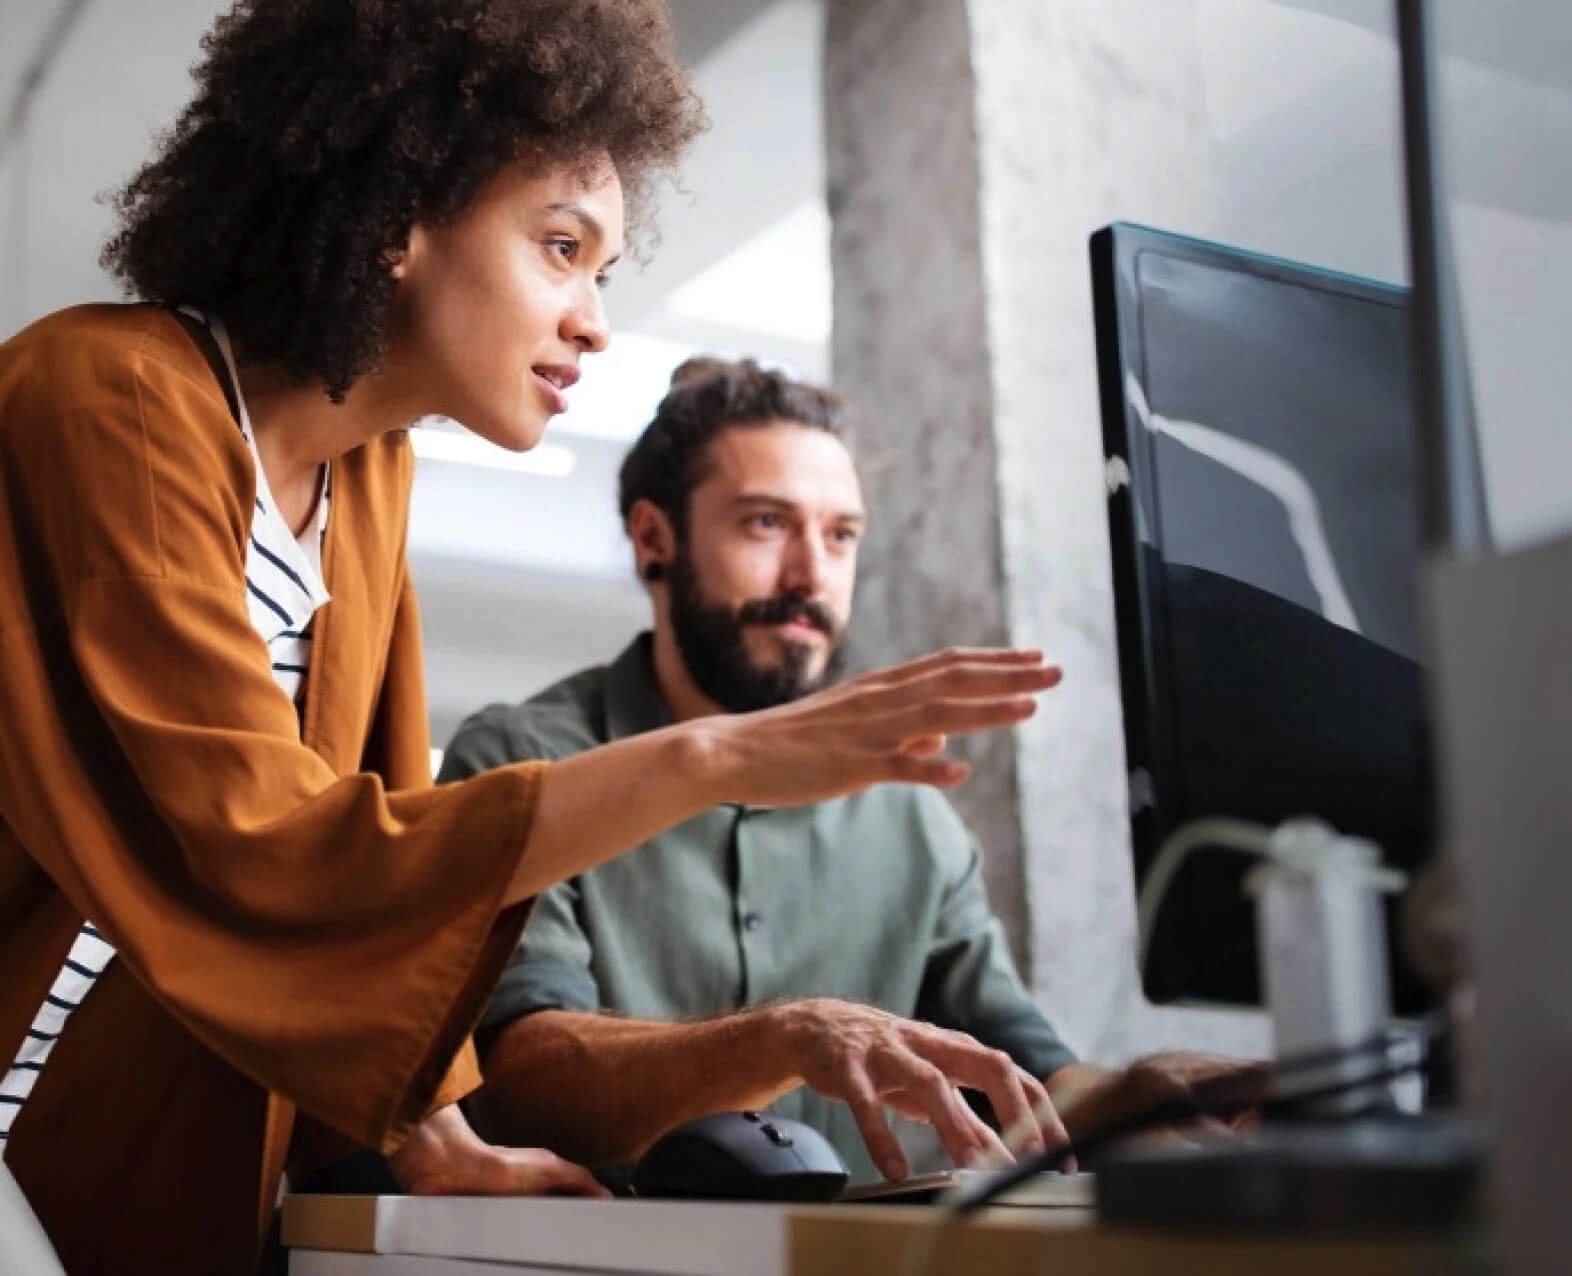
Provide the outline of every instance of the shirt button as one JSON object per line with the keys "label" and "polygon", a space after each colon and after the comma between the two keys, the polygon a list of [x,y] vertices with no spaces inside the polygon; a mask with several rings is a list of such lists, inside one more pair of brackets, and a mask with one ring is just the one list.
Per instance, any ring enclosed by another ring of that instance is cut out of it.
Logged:
{"label": "shirt button", "polygon": [[755,912],[748,912],[743,919],[744,930],[750,933],[758,931],[763,926],[763,919],[761,915]]}

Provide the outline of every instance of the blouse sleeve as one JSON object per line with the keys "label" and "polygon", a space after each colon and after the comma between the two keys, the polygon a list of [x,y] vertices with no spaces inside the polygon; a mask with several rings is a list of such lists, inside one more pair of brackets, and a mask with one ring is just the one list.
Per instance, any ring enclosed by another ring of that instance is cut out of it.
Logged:
{"label": "blouse sleeve", "polygon": [[214,389],[145,358],[98,372],[93,393],[0,438],[4,552],[18,579],[0,582],[6,678],[0,680],[0,782],[12,828],[82,913],[104,932],[130,970],[187,1029],[245,1074],[356,1141],[390,1151],[440,1095],[473,1024],[522,927],[527,909],[503,904],[529,835],[542,765],[515,765],[459,785],[394,791],[373,771],[341,776],[301,743],[293,706],[274,683],[266,650],[247,617],[243,592],[249,461],[215,420]]}
{"label": "blouse sleeve", "polygon": [[[417,595],[407,561],[401,564],[399,594],[386,665],[375,718],[363,761],[363,769],[382,776],[389,787],[398,791],[425,789],[433,783],[428,711],[425,690],[421,624]],[[478,1090],[483,1080],[473,1040],[465,1039],[430,1101],[430,1111],[447,1106]],[[483,981],[489,989],[501,977],[501,970]],[[529,905],[532,916],[535,901]]]}

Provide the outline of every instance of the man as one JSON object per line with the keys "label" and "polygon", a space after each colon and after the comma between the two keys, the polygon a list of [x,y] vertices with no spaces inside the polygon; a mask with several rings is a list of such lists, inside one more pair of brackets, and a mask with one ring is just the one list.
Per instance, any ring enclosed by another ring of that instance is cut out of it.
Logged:
{"label": "man", "polygon": [[[982,1092],[1005,1128],[1042,1118],[1032,1149],[1065,1138],[1055,1105],[1074,1131],[1120,1107],[1181,1088],[1189,1060],[1121,1075],[1078,1064],[1024,989],[984,895],[978,847],[945,799],[915,786],[880,785],[848,798],[799,809],[718,808],[543,896],[483,1023],[485,1087],[474,1103],[477,1120],[491,1137],[540,1143],[595,1167],[632,1161],[669,1127],[710,1112],[768,1107],[821,1128],[859,1178],[904,1178],[909,1166],[884,1117],[885,1107],[928,1122],[958,1163],[998,1145],[956,1087]],[[752,365],[697,361],[685,366],[621,470],[620,509],[654,607],[654,626],[608,667],[587,670],[516,706],[493,705],[466,721],[447,750],[440,779],[453,780],[524,758],[557,758],[676,721],[792,703],[838,676],[865,516],[855,465],[841,435],[841,404],[830,394]]]}

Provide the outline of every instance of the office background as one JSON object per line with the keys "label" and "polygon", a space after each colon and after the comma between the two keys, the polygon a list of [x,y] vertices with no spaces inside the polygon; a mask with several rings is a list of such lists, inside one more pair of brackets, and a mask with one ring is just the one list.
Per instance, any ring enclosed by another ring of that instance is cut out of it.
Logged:
{"label": "office background", "polygon": [[[1038,641],[1064,660],[1069,680],[1029,728],[983,747],[979,780],[959,801],[987,847],[990,888],[1035,990],[1078,1048],[1110,1063],[1161,1044],[1257,1051],[1270,1044],[1257,1016],[1153,1010],[1140,1000],[1133,964],[1133,917],[1085,242],[1091,230],[1120,217],[1384,280],[1405,280],[1396,54],[1385,0],[673,0],[677,34],[715,121],[662,206],[659,251],[646,271],[623,267],[609,299],[619,339],[589,367],[574,406],[524,472],[451,459],[421,462],[410,548],[424,604],[434,740],[483,701],[521,697],[561,673],[615,653],[645,614],[613,510],[614,470],[678,360],[698,348],[760,355],[838,384],[861,408],[860,446],[875,516],[859,607],[858,658],[895,659],[947,641]],[[1453,0],[1443,6],[1449,151],[1467,323],[1474,348],[1487,488],[1502,541],[1525,544],[1572,525],[1572,439],[1558,393],[1572,283],[1572,27],[1566,6],[1534,0]],[[2,0],[0,33],[0,333],[65,304],[115,295],[95,262],[111,218],[99,197],[128,175],[185,98],[197,38],[222,6],[210,0]]]}

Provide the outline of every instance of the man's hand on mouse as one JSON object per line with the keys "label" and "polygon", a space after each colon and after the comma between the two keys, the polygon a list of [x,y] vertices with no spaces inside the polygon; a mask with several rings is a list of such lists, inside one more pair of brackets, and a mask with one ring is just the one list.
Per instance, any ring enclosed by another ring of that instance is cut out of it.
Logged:
{"label": "man's hand on mouse", "polygon": [[1000,1051],[986,1047],[968,1035],[901,1018],[870,1007],[828,998],[812,998],[769,1007],[776,1038],[802,1082],[824,1096],[848,1103],[874,1161],[889,1180],[905,1179],[910,1169],[884,1114],[887,1108],[931,1125],[955,1163],[964,1166],[1005,1154],[999,1136],[977,1116],[958,1091],[962,1086],[985,1093],[1004,1129],[1031,1127],[1036,1112],[1041,1130],[1016,1151],[1024,1156],[1068,1137],[1044,1086]]}

